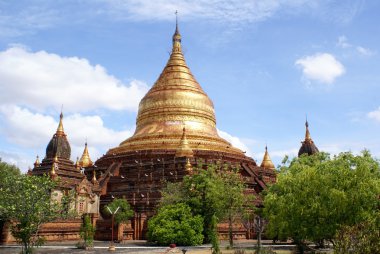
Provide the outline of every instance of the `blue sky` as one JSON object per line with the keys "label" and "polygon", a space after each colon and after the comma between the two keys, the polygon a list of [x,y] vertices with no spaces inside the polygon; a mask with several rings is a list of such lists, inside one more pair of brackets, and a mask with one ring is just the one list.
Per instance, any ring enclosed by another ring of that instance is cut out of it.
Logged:
{"label": "blue sky", "polygon": [[334,154],[344,151],[358,152],[366,148],[380,159],[380,54],[379,1],[351,0],[342,1],[324,0],[317,1],[295,0],[238,1],[206,0],[183,1],[165,0],[116,0],[46,1],[40,0],[0,1],[0,157],[4,160],[18,165],[24,171],[33,164],[36,155],[44,156],[46,147],[58,124],[59,113],[63,104],[65,130],[72,147],[72,160],[80,156],[87,138],[91,157],[95,159],[130,136],[134,131],[138,102],[158,77],[168,59],[175,22],[175,10],[179,11],[179,23],[186,60],[195,77],[214,103],[218,128],[222,136],[244,150],[260,163],[266,143],[274,163],[278,165],[285,154],[295,156],[304,137],[306,114],[309,121],[312,138],[320,150]]}

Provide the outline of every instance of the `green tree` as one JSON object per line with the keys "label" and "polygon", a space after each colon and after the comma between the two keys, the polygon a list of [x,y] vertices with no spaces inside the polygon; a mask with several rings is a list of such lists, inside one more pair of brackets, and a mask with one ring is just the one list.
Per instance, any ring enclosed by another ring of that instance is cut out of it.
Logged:
{"label": "green tree", "polygon": [[168,245],[173,243],[186,246],[191,245],[200,245],[203,241],[203,237],[202,233],[203,229],[203,218],[199,215],[193,216],[190,207],[183,203],[176,203],[178,204],[168,205],[160,208],[157,214],[148,221],[148,239],[153,242],[155,242],[160,245]]}
{"label": "green tree", "polygon": [[115,198],[112,202],[105,206],[103,210],[105,213],[110,215],[110,213],[107,207],[113,212],[117,210],[119,208],[118,212],[115,214],[114,219],[116,223],[116,224],[123,223],[127,222],[134,214],[134,212],[131,208],[129,204],[126,199],[121,199]]}
{"label": "green tree", "polygon": [[32,253],[33,247],[43,243],[43,239],[38,236],[38,234],[41,224],[54,220],[61,213],[61,205],[52,198],[51,190],[57,187],[57,183],[53,181],[47,176],[33,176],[13,174],[10,174],[3,177],[0,190],[0,213],[2,217],[11,222],[11,231],[13,235],[23,246],[23,253]]}
{"label": "green tree", "polygon": [[79,246],[85,248],[89,247],[92,247],[95,233],[95,226],[93,226],[91,222],[90,217],[87,213],[86,215],[84,215],[82,224],[80,228],[80,236],[83,241],[83,245],[81,245]]}
{"label": "green tree", "polygon": [[356,156],[351,153],[342,153],[332,158],[327,154],[321,153],[311,156],[302,156],[298,158],[294,158],[291,162],[285,161],[278,176],[278,183],[270,187],[264,201],[264,213],[269,222],[267,231],[272,238],[291,238],[302,248],[307,241],[312,241],[322,246],[325,239],[334,243],[334,237],[339,229],[344,225],[352,226],[372,217],[379,207],[380,181],[380,171],[378,162],[372,158],[368,151],[364,151],[362,155]]}
{"label": "green tree", "polygon": [[182,182],[176,183],[168,183],[166,188],[163,189],[160,206],[162,207],[180,202],[187,204],[191,209],[193,215],[200,215],[203,219],[204,223],[203,230],[203,234],[205,237],[205,242],[217,243],[217,223],[212,222],[226,220],[229,224],[229,234],[230,244],[233,244],[232,226],[235,219],[241,215],[244,207],[247,202],[244,195],[244,185],[237,169],[226,168],[219,165],[212,165],[208,166],[207,170],[202,169],[202,165],[198,165],[193,174],[185,177]]}

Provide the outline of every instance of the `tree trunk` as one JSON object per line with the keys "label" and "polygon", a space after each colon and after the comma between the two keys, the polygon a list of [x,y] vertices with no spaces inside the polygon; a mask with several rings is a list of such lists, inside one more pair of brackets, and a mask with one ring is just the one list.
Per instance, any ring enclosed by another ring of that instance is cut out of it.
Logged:
{"label": "tree trunk", "polygon": [[229,243],[230,247],[233,247],[233,230],[232,225],[233,227],[232,222],[232,217],[230,213],[229,215]]}

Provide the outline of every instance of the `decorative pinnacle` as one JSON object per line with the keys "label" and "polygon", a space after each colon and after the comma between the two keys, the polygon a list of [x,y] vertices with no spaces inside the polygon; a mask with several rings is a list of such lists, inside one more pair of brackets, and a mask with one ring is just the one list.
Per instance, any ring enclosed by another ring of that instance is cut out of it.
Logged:
{"label": "decorative pinnacle", "polygon": [[93,176],[91,181],[94,185],[97,181],[96,176],[96,173],[94,169],[93,171]]}
{"label": "decorative pinnacle", "polygon": [[193,152],[188,143],[188,141],[186,135],[186,129],[187,128],[183,127],[183,133],[180,141],[180,145],[177,150],[175,156],[176,157],[193,157]]}
{"label": "decorative pinnacle", "polygon": [[40,166],[39,156],[37,154],[36,158],[36,162],[35,160],[34,166],[36,167]]}
{"label": "decorative pinnacle", "polygon": [[63,115],[62,110],[60,114],[60,119],[58,127],[56,133],[56,135],[65,135],[63,125]]}
{"label": "decorative pinnacle", "polygon": [[267,149],[267,144],[265,147],[265,152],[262,163],[261,162],[261,167],[270,169],[274,169],[275,167],[270,157]]}
{"label": "decorative pinnacle", "polygon": [[308,129],[309,125],[307,119],[306,120],[305,124],[306,130],[305,137],[305,141],[311,141],[311,135],[310,137],[309,127]]}
{"label": "decorative pinnacle", "polygon": [[178,11],[175,12],[176,18],[176,27],[175,32],[173,36],[173,46],[172,53],[175,52],[181,52],[181,36],[179,32],[178,23]]}

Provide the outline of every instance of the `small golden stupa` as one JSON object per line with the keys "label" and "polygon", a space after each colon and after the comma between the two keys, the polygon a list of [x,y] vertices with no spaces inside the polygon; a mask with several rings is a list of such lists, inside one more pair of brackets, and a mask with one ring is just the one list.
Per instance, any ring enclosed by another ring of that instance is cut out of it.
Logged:
{"label": "small golden stupa", "polygon": [[261,165],[262,168],[273,169],[275,169],[275,167],[269,155],[268,150],[266,145],[265,150],[265,152]]}
{"label": "small golden stupa", "polygon": [[93,163],[90,157],[88,150],[87,142],[85,142],[85,147],[82,155],[79,161],[77,162],[79,166],[84,168],[89,167],[93,165]]}

